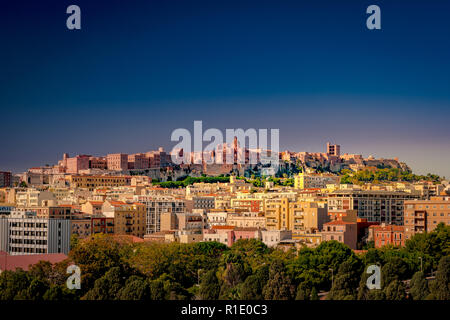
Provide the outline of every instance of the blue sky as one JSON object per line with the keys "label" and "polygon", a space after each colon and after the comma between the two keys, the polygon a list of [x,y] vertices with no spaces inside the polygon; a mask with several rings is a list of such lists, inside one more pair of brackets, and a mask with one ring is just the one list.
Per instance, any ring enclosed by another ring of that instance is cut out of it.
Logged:
{"label": "blue sky", "polygon": [[[2,116],[2,131],[0,169],[18,172],[30,167],[56,162],[66,152],[73,154],[85,153],[99,155],[116,152],[142,152],[162,146],[171,148],[170,133],[177,128],[193,129],[193,120],[203,120],[203,128],[279,128],[281,149],[322,152],[327,141],[341,144],[343,152],[384,157],[397,157],[406,162],[418,173],[432,172],[450,177],[450,19],[450,3],[443,1],[233,1],[73,1],[54,1],[16,1],[6,4],[0,13],[0,109]],[[82,30],[70,31],[66,28],[66,7],[71,4],[79,4],[82,14]],[[366,7],[375,3],[381,7],[382,29],[373,31],[366,29]]]}

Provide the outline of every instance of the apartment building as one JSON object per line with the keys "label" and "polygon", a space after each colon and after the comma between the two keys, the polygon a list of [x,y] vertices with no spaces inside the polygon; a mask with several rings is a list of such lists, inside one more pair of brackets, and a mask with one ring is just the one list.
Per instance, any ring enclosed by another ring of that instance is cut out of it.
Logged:
{"label": "apartment building", "polygon": [[368,222],[375,222],[399,225],[403,225],[404,211],[404,202],[419,197],[417,196],[406,192],[390,191],[356,190],[337,190],[328,194],[328,210],[331,212],[341,212],[347,210],[356,210],[359,218],[367,219]]}
{"label": "apartment building", "polygon": [[169,196],[159,196],[139,195],[134,196],[134,201],[144,204],[146,207],[146,234],[149,234],[161,231],[161,214],[168,213],[184,213],[186,210],[185,202],[181,199]]}
{"label": "apartment building", "polygon": [[226,224],[232,226],[246,228],[255,228],[262,229],[266,227],[266,219],[263,215],[246,213],[242,213],[240,214],[228,214],[227,218],[226,219]]}
{"label": "apartment building", "polygon": [[328,241],[335,240],[339,242],[344,243],[352,249],[357,249],[357,222],[339,221],[334,221],[328,222],[324,224],[322,232],[321,231],[322,237],[322,241]]}
{"label": "apartment building", "polygon": [[134,154],[128,155],[128,169],[133,170],[145,169],[149,168],[149,158],[143,153],[136,153],[138,154]]}
{"label": "apartment building", "polygon": [[4,217],[0,217],[0,250],[7,252],[12,255],[34,254],[55,253],[62,253],[67,254],[70,249],[70,243],[71,229],[70,220],[64,219],[56,219],[40,218],[33,212],[12,212],[10,216]]}
{"label": "apartment building", "polygon": [[389,225],[383,224],[381,225],[376,225],[368,227],[372,229],[369,233],[373,235],[373,239],[375,248],[379,248],[386,245],[403,246],[405,245],[405,226]]}
{"label": "apartment building", "polygon": [[193,209],[203,209],[207,211],[207,212],[212,209],[215,209],[215,197],[213,196],[194,196],[193,198],[192,196],[193,204]]}
{"label": "apartment building", "polygon": [[21,207],[44,206],[55,205],[57,204],[57,200],[54,194],[49,191],[44,190],[40,190],[33,188],[26,188],[28,189],[17,190],[15,194],[15,202],[17,206]]}
{"label": "apartment building", "polygon": [[102,187],[115,187],[126,186],[131,184],[131,176],[108,176],[104,175],[100,176],[96,175],[69,175],[67,178],[70,184],[70,187],[74,189],[77,188],[82,188],[89,189],[89,191],[94,191],[95,188]]}
{"label": "apartment building", "polygon": [[106,200],[102,206],[102,213],[105,217],[114,218],[114,233],[117,235],[131,235],[142,238],[145,234],[146,226],[146,205],[139,203],[129,203],[118,201]]}
{"label": "apartment building", "polygon": [[450,197],[446,196],[438,196],[434,197],[431,197],[430,200],[410,200],[404,202],[405,214],[405,218],[404,222],[406,239],[410,239],[414,234],[433,231],[439,223],[450,224]]}
{"label": "apartment building", "polygon": [[261,241],[269,247],[276,247],[281,241],[286,240],[292,240],[292,231],[290,230],[262,230],[261,233]]}
{"label": "apartment building", "polygon": [[91,234],[103,233],[106,234],[114,234],[114,218],[106,217],[92,217],[91,220],[91,225],[90,230],[91,228]]}
{"label": "apartment building", "polygon": [[334,184],[336,185],[340,183],[340,177],[336,175],[327,174],[304,173],[303,172],[294,177],[294,187],[297,189],[326,188],[327,185]]}

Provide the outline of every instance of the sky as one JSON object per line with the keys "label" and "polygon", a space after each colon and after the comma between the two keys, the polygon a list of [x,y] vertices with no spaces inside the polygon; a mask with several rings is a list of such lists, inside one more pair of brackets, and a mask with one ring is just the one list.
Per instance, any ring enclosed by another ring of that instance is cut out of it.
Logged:
{"label": "sky", "polygon": [[[398,157],[419,174],[434,173],[450,178],[450,2],[437,0],[421,1],[410,0],[270,1],[227,0],[105,1],[58,0],[46,1],[17,0],[2,4],[0,12],[0,170],[20,172],[30,167],[56,163],[64,153],[102,155],[119,152],[130,153],[150,151],[162,146],[169,150],[176,144],[170,141],[171,132],[179,127],[193,131],[193,120],[203,120],[203,128],[280,129],[280,150],[324,152],[327,141],[341,145],[341,152],[388,158]],[[71,3],[81,7],[81,30],[68,30],[66,9]],[[381,8],[381,30],[368,30],[366,8],[374,3]]]}

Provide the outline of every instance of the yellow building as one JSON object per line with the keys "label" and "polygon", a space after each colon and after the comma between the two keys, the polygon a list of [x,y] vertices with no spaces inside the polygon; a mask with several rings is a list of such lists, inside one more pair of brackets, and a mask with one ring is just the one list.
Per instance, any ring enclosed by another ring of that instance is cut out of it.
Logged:
{"label": "yellow building", "polygon": [[323,223],[329,221],[325,202],[300,200],[290,201],[286,198],[282,198],[278,199],[267,199],[265,202],[265,210],[266,226],[267,230],[291,230],[292,232],[293,239],[302,234],[314,232],[321,230]]}
{"label": "yellow building", "polygon": [[95,188],[102,187],[116,187],[123,186],[131,184],[131,176],[105,176],[83,175],[69,175],[67,178],[70,184],[71,188],[85,188],[91,190],[89,191],[94,191]]}
{"label": "yellow building", "polygon": [[294,186],[296,189],[300,189],[321,188],[319,189],[327,188],[327,185],[338,184],[340,183],[340,177],[336,175],[329,174],[303,173],[303,172],[294,177]]}
{"label": "yellow building", "polygon": [[139,203],[127,203],[120,201],[105,201],[102,207],[103,215],[107,217],[114,218],[114,233],[117,235],[132,235],[138,237],[143,238],[145,234],[146,220],[146,205]]}

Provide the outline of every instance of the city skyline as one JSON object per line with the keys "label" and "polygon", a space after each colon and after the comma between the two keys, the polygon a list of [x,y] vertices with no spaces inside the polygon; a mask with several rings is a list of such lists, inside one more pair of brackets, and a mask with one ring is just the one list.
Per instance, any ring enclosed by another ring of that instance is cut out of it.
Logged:
{"label": "city skyline", "polygon": [[434,173],[450,178],[449,157],[450,78],[449,47],[450,23],[446,17],[450,4],[413,1],[407,3],[378,1],[382,14],[382,30],[371,31],[365,28],[367,1],[340,4],[327,1],[312,3],[285,1],[276,5],[270,2],[239,2],[213,3],[201,1],[164,3],[137,1],[126,7],[118,1],[111,1],[108,6],[85,1],[76,1],[82,11],[82,30],[69,32],[65,26],[67,1],[48,1],[44,3],[8,3],[1,14],[0,28],[5,50],[0,52],[1,76],[0,102],[7,138],[2,141],[0,169],[21,172],[27,168],[56,162],[65,151],[71,154],[104,154],[117,152],[132,153],[164,147],[171,150],[170,133],[177,128],[191,128],[193,120],[202,120],[207,128],[280,128],[280,150],[322,152],[325,141],[341,144],[344,152],[388,158],[397,157],[419,174]]}

